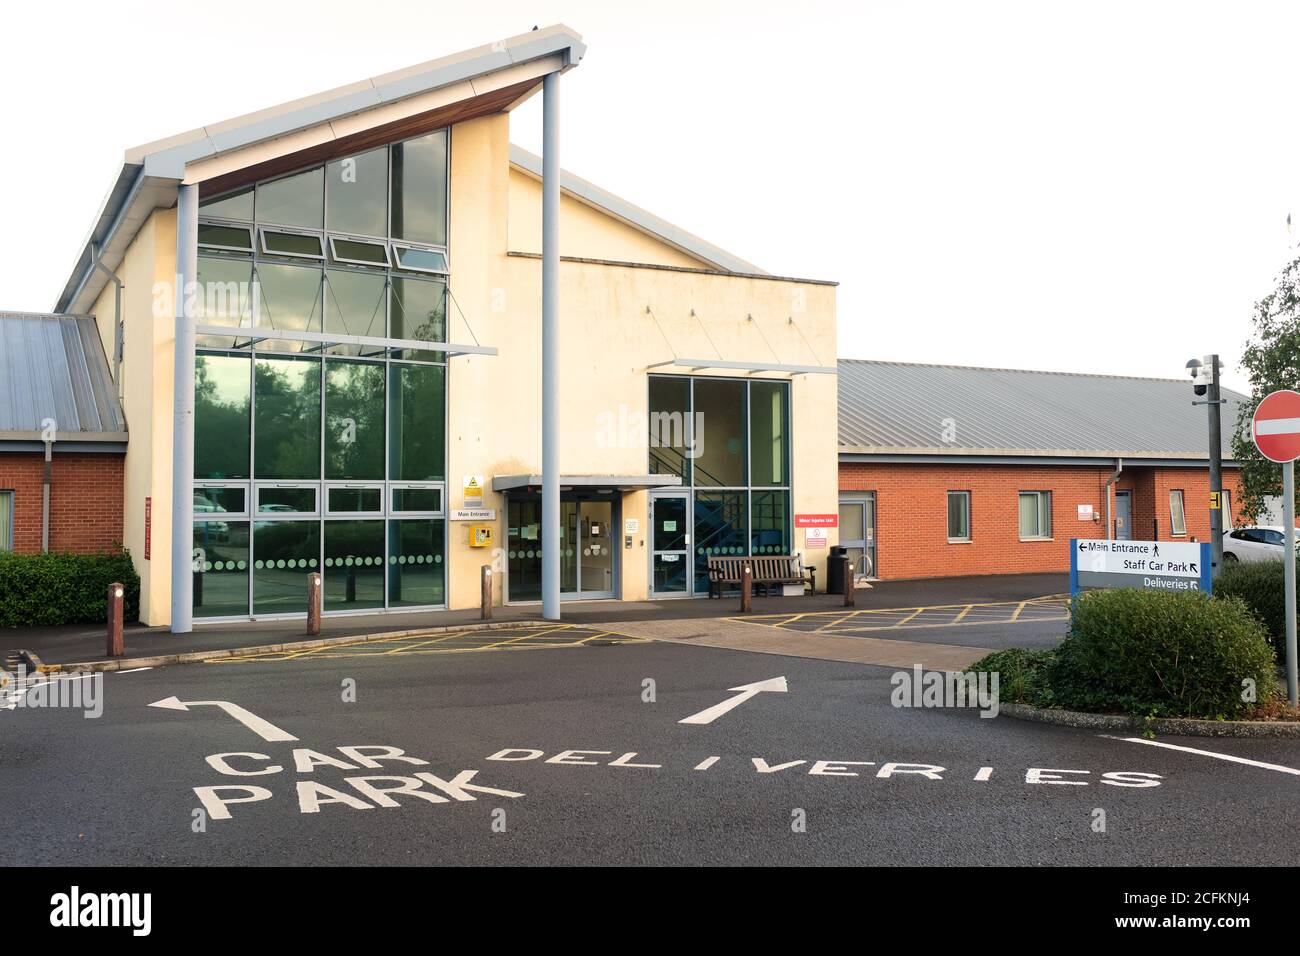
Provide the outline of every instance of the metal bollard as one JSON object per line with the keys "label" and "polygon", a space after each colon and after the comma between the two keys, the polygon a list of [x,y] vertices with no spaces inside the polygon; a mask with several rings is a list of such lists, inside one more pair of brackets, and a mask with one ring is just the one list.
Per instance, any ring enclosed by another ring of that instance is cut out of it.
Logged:
{"label": "metal bollard", "polygon": [[110,657],[120,657],[125,654],[123,626],[124,612],[124,586],[120,583],[113,583],[108,586],[107,593],[107,645],[106,654]]}
{"label": "metal bollard", "polygon": [[844,584],[843,605],[846,607],[853,607],[855,603],[855,595],[856,593],[854,571],[854,565],[846,559],[844,567]]}
{"label": "metal bollard", "polygon": [[481,620],[489,620],[492,616],[492,570],[490,565],[482,565],[481,570]]}
{"label": "metal bollard", "polygon": [[308,598],[307,621],[307,633],[311,636],[319,636],[321,629],[322,607],[322,589],[321,575],[317,571],[308,574]]}
{"label": "metal bollard", "polygon": [[744,613],[752,610],[752,591],[753,587],[752,574],[752,570],[749,565],[745,565],[742,569],[740,586],[741,592],[740,612]]}

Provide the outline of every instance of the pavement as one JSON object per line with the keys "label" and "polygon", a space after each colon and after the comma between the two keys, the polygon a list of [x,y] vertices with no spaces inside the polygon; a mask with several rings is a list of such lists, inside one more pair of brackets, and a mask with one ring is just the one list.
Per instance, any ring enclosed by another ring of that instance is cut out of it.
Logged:
{"label": "pavement", "polygon": [[[856,593],[855,611],[930,608],[955,608],[956,612],[970,604],[1002,604],[1058,594],[1068,589],[1067,574],[1035,574],[879,582]],[[164,627],[127,626],[125,633],[127,657],[136,658],[206,651],[227,651],[311,640],[305,631],[305,619],[209,624],[197,623],[191,635],[173,635]],[[728,597],[718,600],[701,599],[642,602],[601,601],[565,603],[563,613],[564,621],[589,627],[642,622],[724,618],[738,615],[738,598]],[[0,631],[0,662],[13,650],[33,651],[46,665],[106,661],[104,627],[79,625],[66,627],[18,628]],[[478,609],[324,617],[320,638],[373,637],[383,635],[412,635],[436,629],[468,629],[479,625]],[[843,611],[842,596],[822,594],[798,597],[755,597],[751,616],[756,620],[782,615],[837,614]],[[512,605],[492,609],[495,625],[542,624],[540,605]],[[859,624],[884,623],[883,619],[864,618]],[[964,640],[973,642],[977,632],[967,631]],[[973,612],[972,623],[984,612]],[[980,646],[997,647],[997,642]]]}
{"label": "pavement", "polygon": [[[1300,750],[1294,741],[1122,737],[981,715],[979,707],[929,706],[900,668],[730,650],[683,642],[606,640],[592,638],[512,651],[508,645],[439,652],[430,645],[357,648],[64,678],[25,692],[84,706],[0,708],[0,800],[5,822],[0,865],[489,865],[652,864],[1288,865],[1300,851]],[[982,628],[1060,629],[1059,621],[902,630],[924,644]]]}

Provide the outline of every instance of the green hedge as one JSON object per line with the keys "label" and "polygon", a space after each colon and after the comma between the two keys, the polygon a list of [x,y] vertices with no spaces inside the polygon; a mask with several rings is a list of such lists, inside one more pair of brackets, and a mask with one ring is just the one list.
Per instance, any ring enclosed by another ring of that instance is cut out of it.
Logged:
{"label": "green hedge", "polygon": [[125,587],[124,621],[132,622],[138,620],[140,583],[128,551],[98,554],[45,553],[30,554],[0,553],[0,627],[11,627],[105,622],[107,613],[107,589],[109,584],[120,581]]}
{"label": "green hedge", "polygon": [[1285,615],[1284,565],[1282,560],[1254,562],[1225,562],[1214,582],[1214,595],[1219,598],[1235,597],[1241,600],[1264,626],[1279,662],[1284,661]]}
{"label": "green hedge", "polygon": [[[970,668],[976,671],[999,671],[1001,697],[1005,701],[1099,713],[1121,713],[1144,716],[1232,719],[1245,717],[1278,693],[1273,655],[1262,626],[1240,600],[1197,593],[1170,593],[1133,589],[1090,591],[1073,604],[1070,631],[1060,646],[1052,651],[1009,650],[991,654]],[[1245,680],[1254,681],[1256,701],[1242,700]]]}

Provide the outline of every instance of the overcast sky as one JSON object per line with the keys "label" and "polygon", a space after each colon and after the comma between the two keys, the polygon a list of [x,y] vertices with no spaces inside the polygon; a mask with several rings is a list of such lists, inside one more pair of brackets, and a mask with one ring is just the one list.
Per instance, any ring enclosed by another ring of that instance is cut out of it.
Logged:
{"label": "overcast sky", "polygon": [[[589,55],[564,81],[563,161],[566,168],[777,274],[838,280],[839,356],[1173,377],[1189,357],[1218,350],[1229,363],[1228,384],[1247,386],[1233,366],[1249,333],[1251,310],[1300,241],[1299,4],[1294,2],[799,2],[668,0],[638,6],[580,0],[256,3],[11,4],[0,63],[0,125],[8,142],[0,184],[0,309],[50,310],[127,147],[558,21],[585,35]],[[539,96],[514,115],[513,139],[540,150]]]}

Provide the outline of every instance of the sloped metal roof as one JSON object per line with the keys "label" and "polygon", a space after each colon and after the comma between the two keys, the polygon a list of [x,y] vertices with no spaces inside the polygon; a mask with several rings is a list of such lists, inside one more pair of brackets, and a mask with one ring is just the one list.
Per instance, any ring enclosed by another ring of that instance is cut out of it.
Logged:
{"label": "sloped metal roof", "polygon": [[[1190,379],[1158,379],[840,359],[838,363],[838,424],[840,453],[1165,458],[1207,458],[1207,414],[1205,406],[1195,406]],[[1225,460],[1231,458],[1231,437],[1242,395],[1223,388],[1223,448]]]}
{"label": "sloped metal roof", "polygon": [[46,419],[54,420],[57,440],[125,442],[127,426],[93,317],[20,313],[0,313],[0,440],[40,440]]}

